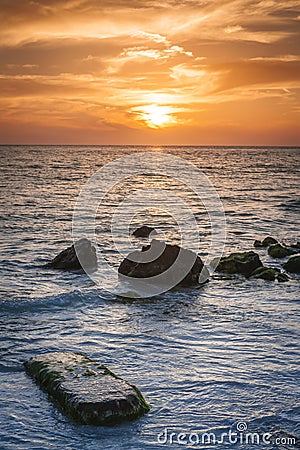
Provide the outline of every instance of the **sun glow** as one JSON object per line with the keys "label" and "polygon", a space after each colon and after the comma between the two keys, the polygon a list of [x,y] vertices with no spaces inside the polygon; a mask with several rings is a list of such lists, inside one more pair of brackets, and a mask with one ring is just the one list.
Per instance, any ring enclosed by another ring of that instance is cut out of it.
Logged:
{"label": "sun glow", "polygon": [[144,121],[150,128],[162,128],[175,123],[175,119],[169,114],[172,113],[172,108],[155,104],[151,104],[143,107],[140,114],[140,119]]}

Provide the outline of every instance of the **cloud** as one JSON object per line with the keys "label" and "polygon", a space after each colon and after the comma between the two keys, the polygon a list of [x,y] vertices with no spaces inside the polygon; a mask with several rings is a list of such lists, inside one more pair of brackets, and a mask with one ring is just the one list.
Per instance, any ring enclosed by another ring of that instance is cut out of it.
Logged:
{"label": "cloud", "polygon": [[224,29],[225,33],[230,34],[242,31],[243,29],[244,28],[239,25],[230,25],[232,26],[228,26]]}
{"label": "cloud", "polygon": [[186,51],[181,47],[177,45],[172,45],[168,47],[163,49],[153,49],[145,47],[131,47],[124,49],[120,56],[126,60],[138,59],[145,58],[162,59],[166,59],[178,55],[184,55],[192,57],[193,53],[189,51]]}
{"label": "cloud", "polygon": [[275,42],[296,32],[296,26],[295,22],[299,13],[298,2],[293,0],[279,1],[228,0],[221,2],[214,0],[209,2],[189,1],[178,2],[174,1],[117,1],[104,0],[100,2],[95,0],[74,1],[68,0],[62,2],[55,0],[50,2],[26,0],[0,0],[2,29],[0,37],[4,43],[16,43],[49,37],[74,37],[79,36],[92,38],[101,37],[115,37],[124,34],[135,36],[141,35],[145,38],[159,42],[176,39],[176,35],[201,39],[217,39],[215,38],[250,40],[258,42]]}
{"label": "cloud", "polygon": [[281,55],[277,56],[273,56],[269,57],[270,56],[258,57],[250,58],[249,61],[260,61],[279,62],[283,62],[300,61],[300,55]]}
{"label": "cloud", "polygon": [[138,31],[134,33],[133,32],[132,37],[136,37],[140,39],[144,39],[149,40],[156,43],[163,43],[167,45],[170,44],[170,43],[165,36],[162,35],[157,33],[150,33],[143,31]]}
{"label": "cloud", "polygon": [[0,0],[1,21],[0,40],[1,121],[17,120],[24,123],[34,117],[34,122],[65,127],[66,122],[71,129],[80,127],[80,120],[88,130],[99,128],[107,130],[120,129],[128,131],[145,128],[146,120],[141,120],[142,113],[152,117],[152,123],[159,123],[160,119],[153,117],[169,110],[169,124],[180,126],[219,123],[231,112],[230,123],[242,121],[241,116],[248,117],[246,111],[239,113],[240,108],[246,109],[245,101],[251,111],[267,113],[268,108],[272,109],[272,120],[285,114],[283,105],[288,108],[289,120],[295,119],[299,100],[299,37],[297,33],[299,25],[299,1],[247,0],[202,1],[190,0],[143,0],[130,2],[123,0],[67,0],[63,2],[59,0]]}

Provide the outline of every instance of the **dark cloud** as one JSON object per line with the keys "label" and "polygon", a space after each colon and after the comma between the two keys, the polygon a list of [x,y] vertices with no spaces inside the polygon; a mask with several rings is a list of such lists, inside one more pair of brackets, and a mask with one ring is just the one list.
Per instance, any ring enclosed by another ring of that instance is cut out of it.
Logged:
{"label": "dark cloud", "polygon": [[257,61],[248,61],[211,66],[210,70],[224,73],[220,78],[220,84],[216,90],[218,92],[230,89],[234,89],[238,87],[247,86],[263,85],[265,87],[271,86],[277,83],[283,88],[285,87],[285,83],[297,82],[298,80],[300,86],[300,61],[276,61],[261,60]]}

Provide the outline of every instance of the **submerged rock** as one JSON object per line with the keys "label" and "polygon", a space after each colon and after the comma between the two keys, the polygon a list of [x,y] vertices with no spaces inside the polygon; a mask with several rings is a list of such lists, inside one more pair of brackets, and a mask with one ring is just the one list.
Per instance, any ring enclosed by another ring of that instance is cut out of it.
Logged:
{"label": "submerged rock", "polygon": [[82,238],[76,242],[71,246],[59,253],[51,262],[47,263],[44,267],[49,268],[65,270],[78,270],[86,268],[93,268],[97,266],[97,262],[96,249],[87,238]]}
{"label": "submerged rock", "polygon": [[283,266],[283,268],[287,271],[291,273],[295,273],[300,274],[300,255],[294,255],[296,256],[292,256]]}
{"label": "submerged rock", "polygon": [[133,235],[136,237],[147,237],[149,236],[151,232],[155,231],[156,230],[152,227],[146,226],[148,225],[143,225],[135,230],[132,234]]}
{"label": "submerged rock", "polygon": [[281,272],[280,269],[269,267],[263,266],[258,268],[253,272],[251,273],[250,278],[263,279],[269,281],[273,281],[277,280],[279,282],[285,282],[289,280],[289,278],[286,274]]}
{"label": "submerged rock", "polygon": [[138,388],[117,376],[104,366],[96,363],[83,354],[70,352],[50,352],[31,358],[24,363],[25,369],[50,396],[64,413],[81,423],[95,425],[112,425],[124,421],[136,419],[149,411],[149,407]]}
{"label": "submerged rock", "polygon": [[255,239],[254,246],[255,247],[269,247],[271,245],[278,243],[278,241],[274,238],[270,236],[267,237],[262,240],[264,241],[256,240]]}
{"label": "submerged rock", "polygon": [[[168,284],[172,287],[179,286],[190,286],[200,284],[208,280],[209,272],[198,255],[190,250],[184,249],[176,245],[165,244],[164,242],[153,239],[149,245],[143,246],[141,251],[135,251],[129,254],[122,262],[119,267],[118,271],[121,276],[124,275],[128,277],[139,279],[147,279],[151,282],[150,278],[162,275],[162,277],[157,282]],[[165,280],[163,276],[166,271]],[[170,268],[170,272],[166,272]]]}
{"label": "submerged rock", "polygon": [[295,251],[286,247],[283,247],[281,244],[277,243],[278,244],[271,245],[268,249],[268,253],[271,257],[276,258],[284,258],[287,256],[289,256],[295,253]]}
{"label": "submerged rock", "polygon": [[278,282],[285,282],[289,281],[289,278],[287,274],[280,272],[279,274],[278,272],[277,278]]}
{"label": "submerged rock", "polygon": [[221,258],[216,270],[220,272],[224,272],[230,274],[241,274],[248,278],[263,279],[269,281],[273,281],[284,282],[289,280],[288,276],[284,273],[282,273],[280,269],[272,267],[267,267],[263,265],[258,255],[254,252],[250,251],[251,252],[237,253],[233,253],[227,257]]}
{"label": "submerged rock", "polygon": [[247,277],[251,275],[254,271],[256,269],[263,266],[258,254],[252,251],[247,252],[238,252],[230,254],[228,257],[222,257],[216,269],[219,273],[220,272],[231,274],[241,274]]}

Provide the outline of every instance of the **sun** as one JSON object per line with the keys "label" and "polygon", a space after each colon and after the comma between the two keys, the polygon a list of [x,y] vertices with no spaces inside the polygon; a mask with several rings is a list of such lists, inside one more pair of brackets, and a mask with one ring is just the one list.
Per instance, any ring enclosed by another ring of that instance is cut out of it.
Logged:
{"label": "sun", "polygon": [[143,106],[140,110],[140,120],[142,120],[151,128],[162,128],[170,125],[175,123],[175,118],[169,114],[173,112],[169,106],[165,106],[154,104]]}
{"label": "sun", "polygon": [[143,113],[142,111],[141,117],[147,124],[149,127],[154,128],[159,128],[164,127],[170,124],[173,120],[171,116],[168,114],[172,111],[169,107],[165,106],[161,106],[156,104],[151,104],[153,105],[148,105],[143,108]]}

